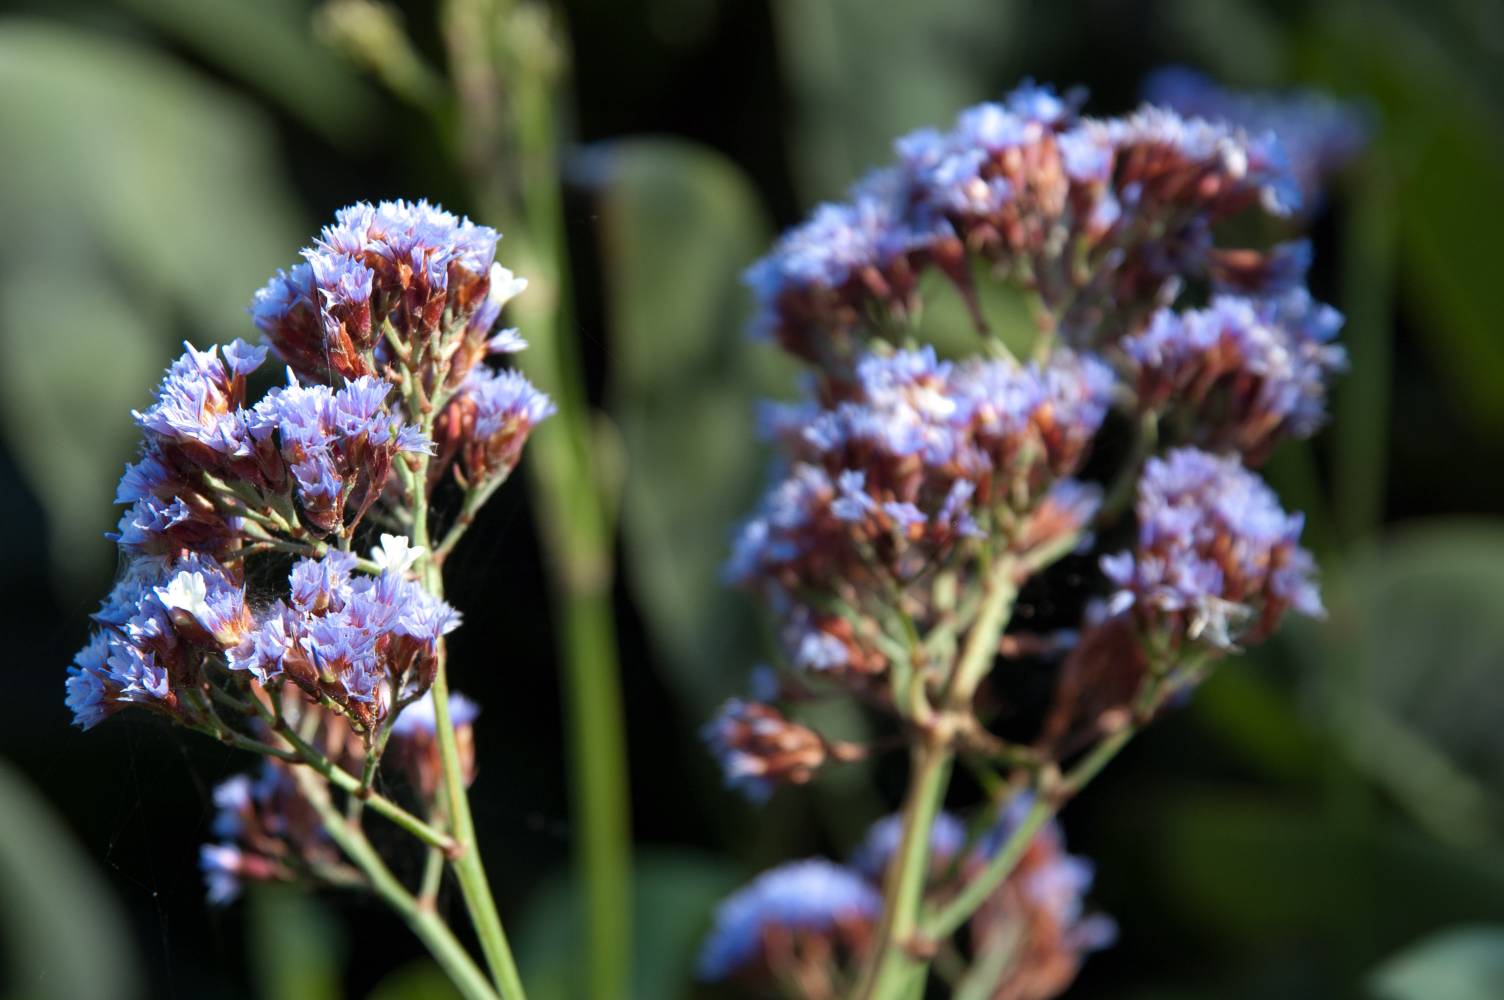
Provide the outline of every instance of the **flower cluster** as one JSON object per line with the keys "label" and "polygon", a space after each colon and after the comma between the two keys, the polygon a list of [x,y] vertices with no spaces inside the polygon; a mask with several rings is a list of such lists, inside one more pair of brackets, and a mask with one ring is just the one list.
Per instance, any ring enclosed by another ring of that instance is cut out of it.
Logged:
{"label": "flower cluster", "polygon": [[[433,367],[446,367],[449,384],[455,386],[488,351],[489,334],[506,300],[519,290],[510,272],[493,263],[500,234],[421,200],[415,203],[398,200],[373,205],[362,202],[337,211],[334,225],[326,226],[314,246],[303,251],[304,262],[277,274],[255,297],[251,315],[279,356],[305,377],[323,382],[375,374],[396,356],[409,363],[438,350],[444,352]],[[461,335],[436,348],[439,335],[458,330]]]}
{"label": "flower cluster", "polygon": [[[498,234],[425,203],[390,202],[344,208],[294,270],[280,274],[257,295],[252,312],[268,346],[188,347],[162,379],[151,405],[133,415],[143,434],[139,458],[125,469],[116,497],[126,510],[113,537],[127,560],[119,581],[95,617],[98,628],[69,671],[66,697],[78,724],[89,728],[124,705],[143,705],[225,739],[244,728],[235,709],[288,682],[313,702],[333,706],[369,739],[382,719],[420,696],[433,680],[442,637],[459,624],[458,614],[413,577],[415,563],[431,556],[399,534],[387,534],[367,561],[351,552],[356,533],[370,518],[416,535],[415,517],[427,518],[428,495],[451,468],[466,489],[483,499],[510,472],[531,429],[553,412],[552,403],[515,372],[497,372],[479,362],[488,354],[511,354],[527,346],[513,329],[491,334],[502,307],[526,285],[493,262]],[[246,386],[271,351],[288,364],[287,382],[252,400]],[[250,593],[246,581],[281,578],[288,587]],[[249,561],[282,561],[274,574],[248,573]]]}
{"label": "flower cluster", "polygon": [[1267,455],[1281,439],[1310,437],[1325,420],[1326,381],[1346,366],[1345,350],[1333,342],[1343,319],[1333,308],[1315,303],[1304,289],[1294,289],[1278,297],[1259,299],[1227,295],[1215,297],[1207,308],[1176,313],[1168,308],[1156,314],[1146,328],[1123,339],[1119,344],[1136,369],[1139,406],[1151,409],[1172,408],[1195,442],[1217,450],[1235,450],[1254,462]]}
{"label": "flower cluster", "polygon": [[1326,179],[1354,160],[1368,142],[1370,126],[1364,116],[1348,104],[1313,90],[1284,93],[1231,91],[1202,74],[1183,67],[1166,67],[1149,76],[1143,91],[1147,100],[1187,115],[1230,122],[1256,133],[1274,133],[1284,148],[1292,174],[1307,207],[1318,204]]}
{"label": "flower cluster", "polygon": [[763,801],[770,797],[778,782],[798,784],[808,781],[827,757],[827,747],[819,735],[809,728],[786,718],[775,708],[763,703],[732,698],[726,702],[715,717],[703,728],[702,735],[724,770],[728,785],[741,790],[752,800]]}
{"label": "flower cluster", "polygon": [[1108,607],[1112,612],[1132,612],[1147,632],[1178,646],[1182,640],[1197,640],[1222,649],[1268,636],[1288,609],[1316,617],[1323,613],[1311,555],[1298,544],[1304,517],[1283,512],[1273,491],[1232,456],[1218,456],[1188,447],[1147,461],[1137,489],[1138,538],[1134,550],[1102,557],[1102,569],[1116,589]]}
{"label": "flower cluster", "polygon": [[[437,724],[432,690],[403,710],[392,726],[388,752],[406,775],[412,787],[423,802],[432,800],[438,790],[441,778],[441,766],[436,735]],[[450,720],[454,728],[461,772],[467,786],[476,779],[474,735],[474,723],[479,714],[479,706],[459,692],[452,692],[448,700]]]}
{"label": "flower cluster", "polygon": [[213,799],[216,811],[211,828],[217,842],[203,844],[200,850],[200,867],[206,882],[208,899],[212,904],[226,905],[238,897],[245,882],[294,881],[321,867],[338,865],[339,853],[323,832],[317,814],[298,789],[286,766],[268,759],[258,776],[236,775],[214,788]]}
{"label": "flower cluster", "polygon": [[[882,918],[881,884],[900,843],[901,817],[893,815],[874,823],[846,866],[817,858],[785,864],[765,873],[721,903],[700,954],[699,973],[705,980],[741,979],[830,984],[845,980],[873,943],[873,930]],[[1083,899],[1094,878],[1090,861],[1066,853],[1060,826],[1052,821],[1036,833],[1025,849],[1019,867],[988,896],[972,926],[973,947],[979,952],[1003,949],[1012,957],[998,969],[986,995],[1014,1000],[1047,1000],[1070,986],[1086,953],[1108,946],[1116,936],[1111,919],[1086,912]],[[977,876],[1032,805],[1030,795],[1014,796],[995,822],[970,844],[963,822],[942,811],[931,832],[926,897],[944,901]]]}
{"label": "flower cluster", "polygon": [[[1189,688],[1212,659],[1269,635],[1287,611],[1320,614],[1312,557],[1298,545],[1302,524],[1249,469],[1286,439],[1310,437],[1325,420],[1327,383],[1347,362],[1335,338],[1343,319],[1305,290],[1311,244],[1298,238],[1267,246],[1221,246],[1221,234],[1271,228],[1218,225],[1246,210],[1290,218],[1338,156],[1334,145],[1313,174],[1314,134],[1292,136],[1303,174],[1291,169],[1278,121],[1207,104],[1197,118],[1154,104],[1113,120],[1080,116],[1081,98],[1028,84],[1001,100],[963,111],[950,131],[919,131],[896,143],[897,159],[784,236],[746,275],[757,303],[754,331],[809,365],[803,402],[767,406],[761,423],[780,454],[768,493],[734,540],[725,576],[758,596],[772,613],[785,682],[763,685],[767,698],[730,701],[703,733],[732,787],[762,801],[778,783],[803,783],[832,761],[862,757],[881,743],[842,751],[781,707],[796,700],[849,696],[897,726],[892,743],[908,744],[916,774],[934,775],[957,752],[988,763],[1000,783],[1042,790],[1040,774],[1063,774],[1048,803],[1053,810],[1101,766],[1080,753],[1095,742],[1106,755]],[[1004,1000],[1046,1000],[1073,981],[1083,955],[1111,941],[1110,925],[1083,913],[1091,865],[1066,853],[1053,822],[1024,844],[1025,791],[974,845],[956,818],[936,813],[945,784],[921,788],[911,776],[908,814],[878,822],[849,870],[814,862],[775,870],[728,902],[706,947],[707,976],[770,971],[782,982],[828,986],[860,960],[864,983],[911,959],[881,909],[903,911],[906,928],[955,901],[936,934],[968,934],[973,975],[1000,977],[979,987]],[[972,311],[980,340],[973,355],[946,359],[916,339],[929,269],[954,285]],[[994,335],[975,283],[990,277],[1015,283],[1036,299],[1040,336],[1024,360]],[[1056,689],[1043,721],[1026,720],[1016,672],[998,667],[1025,658],[1055,669]],[[1036,635],[1024,623],[1036,592],[1080,615],[1079,628]],[[1090,559],[1098,532],[1115,533],[1137,486],[1137,544],[1127,552]],[[886,892],[875,912],[859,881]]]}
{"label": "flower cluster", "polygon": [[333,550],[321,559],[298,560],[289,574],[289,601],[276,600],[261,616],[255,631],[227,655],[228,669],[247,671],[263,684],[286,676],[316,700],[329,699],[369,729],[404,694],[425,691],[433,679],[439,639],[459,625],[459,613],[415,582],[390,569],[377,576],[354,574],[356,559],[352,554]]}
{"label": "flower cluster", "polygon": [[1088,340],[1087,324],[1101,319],[1100,293],[1108,293],[1118,313],[1152,302],[1186,272],[1208,267],[1211,225],[1256,205],[1274,214],[1288,214],[1300,199],[1277,140],[1218,120],[1188,118],[1152,105],[1122,119],[1080,119],[1077,96],[1061,97],[1048,88],[1026,85],[1001,101],[963,111],[949,132],[919,131],[896,142],[897,163],[862,180],[843,203],[822,205],[807,223],[789,232],[747,275],[760,309],[755,328],[801,358],[837,372],[859,347],[863,328],[876,313],[899,318],[914,314],[922,273],[933,267],[970,295],[973,257],[1028,284],[1061,311],[1077,339]]}

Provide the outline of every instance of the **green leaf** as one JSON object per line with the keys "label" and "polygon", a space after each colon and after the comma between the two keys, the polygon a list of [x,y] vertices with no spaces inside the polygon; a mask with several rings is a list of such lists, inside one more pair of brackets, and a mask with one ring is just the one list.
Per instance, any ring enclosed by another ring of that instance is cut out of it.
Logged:
{"label": "green leaf", "polygon": [[70,833],[20,774],[0,758],[0,814],[5,832],[0,838],[0,941],[10,970],[5,995],[12,1000],[75,997],[97,1000],[129,1000],[142,995],[139,970],[122,910],[98,875],[94,861],[79,850]]}
{"label": "green leaf", "polygon": [[1339,827],[1320,811],[1247,795],[1205,792],[1157,802],[1144,809],[1155,854],[1153,882],[1163,885],[1163,897],[1180,902],[1203,931],[1239,941],[1302,940],[1311,937],[1348,949],[1379,949],[1378,954],[1440,924],[1483,918],[1504,908],[1504,867],[1495,853],[1449,848],[1391,824]]}
{"label": "green leaf", "polygon": [[341,960],[344,951],[342,929],[317,897],[302,889],[269,885],[255,887],[248,895],[249,950],[260,996],[267,1000],[336,1000],[344,994],[341,988]]}
{"label": "green leaf", "polygon": [[1370,978],[1370,991],[1375,1000],[1493,1000],[1504,995],[1504,925],[1481,925],[1450,929],[1428,937],[1385,962]]}
{"label": "green leaf", "polygon": [[[163,56],[105,36],[47,23],[14,18],[0,21],[0,146],[6,149],[6,183],[0,186],[0,216],[6,219],[7,237],[0,246],[0,274],[6,275],[0,344],[7,370],[4,432],[50,519],[55,565],[64,573],[95,569],[107,549],[75,544],[112,524],[111,488],[129,454],[129,408],[146,400],[155,373],[168,365],[186,331],[199,344],[253,333],[244,309],[273,268],[291,261],[304,233],[275,160],[271,127],[245,101]],[[59,419],[55,417],[64,399],[74,408]]]}
{"label": "green leaf", "polygon": [[[720,859],[679,852],[640,852],[634,867],[635,932],[632,989],[628,996],[665,1000],[689,996],[694,983],[693,962],[714,905],[741,882],[737,868]],[[531,1000],[568,1000],[579,995],[580,966],[578,948],[581,937],[577,901],[571,875],[561,874],[548,881],[539,891],[515,937],[519,963]]]}
{"label": "green leaf", "polygon": [[835,198],[870,168],[889,159],[893,139],[914,128],[947,124],[958,111],[990,95],[1001,65],[1024,35],[1020,30],[1025,4],[1004,0],[888,0],[877,14],[866,0],[781,0],[773,5],[786,72],[799,110],[794,137],[796,174],[807,199]]}
{"label": "green leaf", "polygon": [[1357,764],[1382,783],[1425,826],[1442,839],[1459,844],[1496,843],[1504,831],[1504,736],[1498,724],[1504,701],[1497,679],[1499,664],[1504,661],[1504,525],[1485,522],[1449,521],[1414,526],[1352,559],[1332,580],[1334,614],[1320,647],[1311,647],[1319,666],[1346,677],[1335,707],[1338,732]]}
{"label": "green leaf", "polygon": [[348,142],[361,136],[377,112],[376,102],[355,71],[315,42],[310,28],[314,6],[306,0],[261,0],[253,5],[236,0],[118,0],[123,5],[226,70],[256,87],[306,124],[335,139]]}
{"label": "green leaf", "polygon": [[[735,522],[750,511],[765,475],[765,455],[757,445],[753,402],[772,388],[790,385],[789,367],[766,346],[749,343],[744,333],[748,299],[738,280],[741,272],[766,244],[769,230],[745,178],[723,157],[687,144],[655,139],[613,144],[597,153],[592,173],[600,185],[600,232],[611,325],[609,409],[620,427],[628,458],[622,518],[628,580],[681,695],[700,710],[725,693],[749,667],[757,631],[750,601],[722,586],[719,575]],[[696,470],[692,482],[684,480],[685,469]]]}

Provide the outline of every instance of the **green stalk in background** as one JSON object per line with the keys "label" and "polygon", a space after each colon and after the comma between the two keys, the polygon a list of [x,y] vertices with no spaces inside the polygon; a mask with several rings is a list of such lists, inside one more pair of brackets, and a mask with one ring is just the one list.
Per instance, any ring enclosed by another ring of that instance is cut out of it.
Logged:
{"label": "green stalk in background", "polygon": [[574,335],[559,175],[557,104],[566,59],[543,5],[505,0],[447,0],[439,10],[453,101],[440,74],[426,64],[405,34],[393,7],[368,0],[328,0],[317,21],[323,34],[441,128],[471,187],[481,217],[504,232],[503,255],[530,284],[509,308],[532,346],[522,363],[530,379],[553,398],[559,411],[530,438],[528,466],[555,606],[555,625],[561,653],[579,882],[585,887],[579,911],[587,931],[585,992],[593,1000],[625,995],[630,979],[630,821],[624,728],[612,605],[614,536],[621,457],[613,436],[599,434],[588,399],[580,353]]}
{"label": "green stalk in background", "polygon": [[602,1000],[627,995],[630,978],[630,820],[624,727],[612,603],[614,527],[619,458],[596,429],[588,401],[580,350],[574,337],[559,169],[556,96],[564,62],[560,45],[541,5],[513,5],[505,0],[450,0],[443,15],[459,107],[459,132],[466,138],[465,165],[484,215],[503,226],[519,273],[528,278],[531,288],[512,307],[532,346],[524,365],[529,377],[555,400],[559,413],[531,439],[529,470],[556,609],[556,627],[562,658],[578,875],[584,891],[579,910],[586,930],[584,995]]}

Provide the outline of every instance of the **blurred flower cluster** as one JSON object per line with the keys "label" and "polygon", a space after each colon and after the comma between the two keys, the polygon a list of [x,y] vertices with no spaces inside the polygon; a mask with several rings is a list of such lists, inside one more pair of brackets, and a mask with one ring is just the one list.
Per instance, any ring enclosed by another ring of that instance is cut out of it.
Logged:
{"label": "blurred flower cluster", "polygon": [[[1066,854],[1053,815],[1136,730],[1191,689],[1218,658],[1270,635],[1286,612],[1322,614],[1312,557],[1300,544],[1302,525],[1253,471],[1284,439],[1310,437],[1326,419],[1326,384],[1347,362],[1335,339],[1343,318],[1304,289],[1311,245],[1298,236],[1302,207],[1361,145],[1361,120],[1332,101],[1238,98],[1182,76],[1156,78],[1155,91],[1175,97],[1110,120],[1081,116],[1082,96],[1031,84],[962,113],[949,131],[920,130],[895,143],[896,159],[784,236],[746,275],[758,305],[753,331],[807,364],[802,401],[767,405],[762,423],[779,456],[765,500],[736,536],[725,576],[764,603],[776,623],[778,673],[758,673],[756,699],[732,699],[704,732],[731,785],[762,801],[781,783],[806,783],[832,761],[859,759],[884,746],[907,746],[912,770],[903,812],[879,823],[849,866],[809,860],[770,871],[725,903],[703,954],[701,975],[769,983],[793,996],[881,996],[933,964],[970,996],[1051,998],[1069,985],[1085,953],[1110,941],[1109,923],[1082,914],[1091,866]],[[867,744],[835,743],[801,720],[800,707],[819,698],[854,699],[894,733]],[[925,342],[924,302],[950,288],[964,300],[979,334],[974,353],[946,358]],[[984,282],[1007,282],[1032,300],[1038,331],[1027,354],[1013,353],[986,313]],[[1021,590],[1042,585],[1081,594],[1073,627],[1051,634],[1029,632],[1012,612]],[[967,824],[941,811],[958,756],[995,777],[980,818]],[[1008,705],[1021,658],[1056,666],[1053,704],[1028,724]],[[1253,245],[1229,245],[1229,233],[1264,233]]]}
{"label": "blurred flower cluster", "polygon": [[[93,618],[98,626],[69,671],[66,700],[78,725],[88,729],[127,705],[145,708],[223,741],[269,756],[260,777],[235,779],[217,791],[219,844],[203,854],[213,898],[228,899],[238,879],[338,873],[340,862],[291,776],[297,761],[342,774],[347,789],[363,797],[390,738],[424,803],[433,801],[440,783],[430,690],[443,658],[443,637],[460,624],[460,614],[443,599],[438,571],[476,509],[510,474],[533,427],[553,413],[552,403],[516,372],[492,369],[485,359],[525,348],[515,330],[492,333],[504,305],[526,285],[494,261],[499,234],[421,201],[343,208],[294,268],[280,272],[255,297],[250,313],[266,342],[187,350],[167,371],[149,407],[133,415],[143,434],[139,458],[125,470],[115,499],[127,508],[112,537],[124,558],[118,581]],[[436,540],[428,506],[436,489],[462,490],[464,515]],[[270,352],[286,364],[285,382],[254,398],[247,388]],[[464,744],[475,708],[458,698],[452,715]]]}

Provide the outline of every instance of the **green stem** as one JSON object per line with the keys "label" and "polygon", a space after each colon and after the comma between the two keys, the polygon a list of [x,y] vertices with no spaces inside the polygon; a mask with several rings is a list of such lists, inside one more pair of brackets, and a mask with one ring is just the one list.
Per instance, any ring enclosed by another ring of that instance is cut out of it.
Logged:
{"label": "green stem", "polygon": [[1034,802],[1025,816],[981,873],[965,885],[961,891],[923,923],[922,932],[926,940],[941,940],[956,932],[1014,870],[1033,837],[1067,800],[1079,792],[1114,758],[1137,732],[1131,727],[1116,732],[1102,741],[1067,774],[1055,788],[1036,789]]}
{"label": "green stem", "polygon": [[902,813],[902,833],[900,845],[885,879],[883,917],[876,936],[876,946],[868,974],[854,995],[869,1000],[882,1000],[919,995],[929,963],[910,950],[917,930],[930,860],[930,842],[935,819],[944,798],[954,756],[947,744],[926,741],[914,747],[909,787]]}
{"label": "green stem", "polygon": [[953,708],[966,709],[976,688],[995,662],[999,641],[1010,617],[1017,590],[1016,578],[1018,567],[1012,555],[1003,555],[998,558],[989,572],[985,596],[969,632],[960,659],[950,680],[947,702]]}
{"label": "green stem", "polygon": [[[519,21],[506,19],[512,5],[481,0],[453,0],[446,6],[452,63],[460,80],[459,99],[467,136],[495,127],[487,107],[504,95],[511,134],[501,137],[507,156],[467,157],[478,200],[487,214],[516,236],[516,266],[532,285],[511,307],[533,346],[518,359],[534,383],[553,397],[559,412],[531,437],[527,466],[545,550],[564,670],[564,701],[570,751],[572,810],[577,831],[576,863],[583,886],[585,994],[596,1000],[626,995],[631,973],[630,828],[626,750],[612,603],[613,485],[602,476],[580,350],[574,338],[562,200],[559,188],[555,116],[560,84],[546,65],[550,40],[518,41],[508,33]],[[505,183],[498,165],[518,171],[513,183]],[[484,93],[488,73],[493,92]]]}
{"label": "green stem", "polygon": [[387,867],[356,824],[350,824],[329,799],[326,788],[307,771],[295,771],[300,790],[319,814],[326,832],[365,876],[374,892],[403,919],[428,949],[445,973],[468,1000],[497,1000],[497,993],[444,922],[431,910],[419,904]]}
{"label": "green stem", "polygon": [[933,940],[940,940],[954,933],[996,889],[1013,870],[1034,836],[1054,813],[1054,806],[1048,797],[1037,794],[1033,805],[1020,823],[978,876],[969,881],[959,893],[923,925],[924,935]]}

